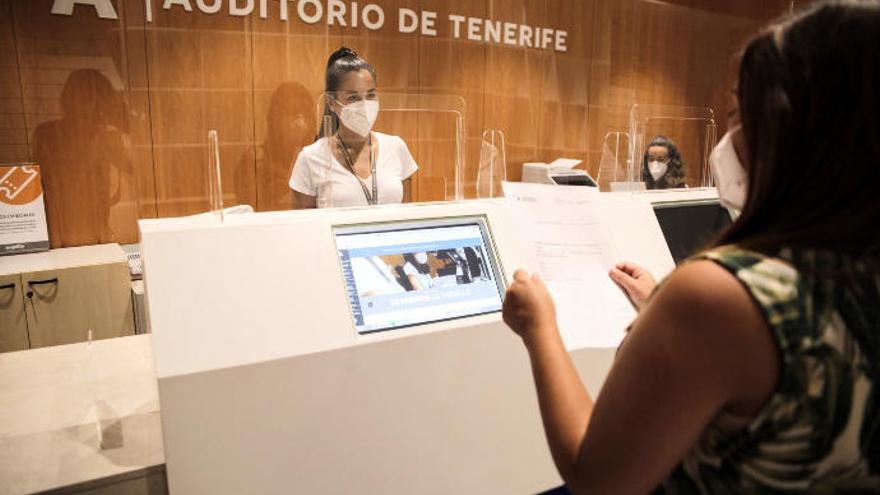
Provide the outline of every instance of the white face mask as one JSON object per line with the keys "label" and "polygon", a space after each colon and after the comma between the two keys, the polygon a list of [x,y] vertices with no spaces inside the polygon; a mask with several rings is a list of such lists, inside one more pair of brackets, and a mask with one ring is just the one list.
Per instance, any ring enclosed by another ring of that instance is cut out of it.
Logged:
{"label": "white face mask", "polygon": [[739,210],[743,208],[747,196],[748,184],[748,176],[738,157],[734,148],[731,135],[740,128],[737,126],[726,133],[712,150],[709,158],[711,171],[715,181],[721,203],[725,206]]}
{"label": "white face mask", "polygon": [[414,254],[414,259],[420,264],[426,264],[428,260],[428,256],[427,253],[421,252]]}
{"label": "white face mask", "polygon": [[339,113],[339,117],[343,125],[347,128],[365,138],[371,130],[378,116],[379,110],[379,105],[378,101],[368,100],[363,100],[344,106]]}
{"label": "white face mask", "polygon": [[651,161],[648,165],[649,171],[654,181],[656,181],[663,177],[666,173],[668,169],[668,163],[659,161]]}

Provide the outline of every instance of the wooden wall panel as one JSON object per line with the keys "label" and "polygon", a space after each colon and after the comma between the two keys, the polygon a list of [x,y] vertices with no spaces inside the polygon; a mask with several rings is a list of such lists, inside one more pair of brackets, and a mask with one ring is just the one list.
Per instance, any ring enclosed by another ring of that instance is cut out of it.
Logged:
{"label": "wooden wall panel", "polygon": [[[521,164],[537,157],[540,119],[544,86],[544,54],[537,49],[514,47],[503,45],[489,45],[487,53],[484,96],[486,112],[484,127],[498,129],[504,132],[507,145],[508,177],[512,180],[519,180],[521,173]],[[546,1],[523,2],[514,0],[490,0],[488,17],[527,26],[545,26]]]}
{"label": "wooden wall panel", "polygon": [[29,136],[25,119],[21,81],[16,46],[16,40],[13,21],[11,2],[0,6],[0,163],[11,163],[29,160]]}
{"label": "wooden wall panel", "polygon": [[[607,22],[597,23],[594,34],[595,46],[590,93],[589,153],[591,170],[598,171],[602,140],[608,132],[629,131],[630,111],[635,103],[683,107],[709,107],[715,110],[719,138],[726,128],[725,116],[728,102],[725,96],[731,87],[729,68],[745,34],[757,27],[757,20],[664,3],[624,0],[617,2],[600,2],[597,17]],[[682,136],[681,148],[690,151],[684,162],[694,168],[689,170],[693,185],[698,185],[697,156],[693,153],[701,146],[692,133],[685,133],[674,126],[664,130],[655,126],[649,132],[648,141],[656,134],[668,134],[675,140],[678,134]]]}
{"label": "wooden wall panel", "polygon": [[[253,23],[254,140],[256,149],[253,157],[244,154],[240,159],[243,163],[237,168],[236,173],[250,178],[236,180],[236,203],[248,203],[263,211],[288,209],[292,206],[290,189],[288,184],[295,158],[303,147],[312,143],[318,132],[319,118],[319,97],[324,85],[324,69],[329,53],[341,43],[340,29],[325,25],[307,25],[292,21],[284,22],[278,16]],[[252,192],[248,195],[242,190],[249,187]]]}
{"label": "wooden wall panel", "polygon": [[[419,36],[399,33],[397,28],[398,22],[397,12],[401,7],[419,11],[419,0],[387,0],[380,3],[385,13],[385,24],[381,29],[374,31],[362,27],[354,28],[349,26],[341,28],[342,44],[355,50],[369,60],[376,70],[378,82],[382,92],[395,93],[407,93],[420,86],[419,77],[420,62],[418,48]],[[337,47],[330,47],[330,52]]]}
{"label": "wooden wall panel", "polygon": [[[419,82],[422,93],[438,95],[454,95],[463,98],[464,158],[460,171],[463,190],[468,197],[473,197],[475,193],[476,170],[479,165],[482,131],[486,128],[484,96],[487,82],[485,77],[487,54],[487,45],[455,39],[453,30],[448,20],[450,15],[484,18],[488,16],[488,0],[451,0],[444,2],[422,1],[420,8],[437,12],[437,36],[419,36]],[[430,200],[443,198],[447,193],[454,194],[454,168],[450,154],[451,143],[446,140],[432,142],[429,148],[419,154],[420,165],[426,168],[426,175],[418,177],[420,197]],[[419,128],[419,142],[429,142],[437,136],[450,136],[455,133],[454,122],[448,114],[445,119],[424,119]]]}
{"label": "wooden wall panel", "polygon": [[[247,188],[238,186],[237,181],[254,180],[236,172],[238,168],[254,162],[253,72],[252,68],[251,17],[234,17],[222,13],[215,15],[194,15],[177,6],[168,10],[156,9],[153,21],[147,31],[147,59],[152,120],[157,206],[159,216],[170,216],[202,212],[209,208],[207,161],[207,130],[216,129],[219,135],[224,197],[224,203],[236,203],[236,190]],[[254,202],[254,195],[249,195],[246,202]],[[238,158],[250,153],[250,160]]]}
{"label": "wooden wall panel", "polygon": [[[129,135],[132,166],[134,179],[126,197],[120,202],[122,210],[136,209],[135,217],[150,218],[158,216],[152,145],[150,103],[148,87],[149,77],[147,64],[146,31],[146,18],[143,3],[137,0],[126,0],[123,4],[123,19],[126,39],[124,60],[128,75],[127,95],[129,119]],[[137,239],[137,233],[133,232],[122,242],[130,242]]]}
{"label": "wooden wall panel", "polygon": [[539,147],[538,154],[539,161],[548,162],[560,157],[574,158],[589,163],[588,151],[591,147],[587,130],[589,119],[588,94],[593,81],[590,62],[594,49],[593,29],[583,29],[583,25],[593,25],[597,2],[593,0],[570,2],[562,0],[547,0],[545,24],[568,32],[567,49],[565,53],[546,52],[542,54],[543,89],[538,138]]}
{"label": "wooden wall panel", "polygon": [[[628,129],[630,108],[636,103],[712,107],[722,133],[737,49],[759,24],[790,9],[790,0],[707,1],[591,0],[380,0],[386,14],[385,26],[379,31],[301,22],[296,15],[296,2],[288,2],[289,20],[279,18],[280,0],[268,0],[268,16],[230,17],[226,1],[220,13],[210,15],[152,1],[152,21],[146,18],[144,0],[112,0],[120,20],[98,19],[92,6],[79,5],[71,17],[51,15],[52,0],[10,0],[0,10],[0,161],[38,160],[45,166],[53,247],[111,241],[136,242],[135,218],[197,213],[208,209],[206,134],[209,128],[219,129],[225,204],[248,203],[263,211],[290,207],[289,175],[295,155],[316,136],[326,59],[342,43],[359,51],[377,67],[380,91],[415,95],[455,95],[463,99],[465,111],[464,193],[473,198],[483,129],[500,129],[507,138],[508,178],[519,179],[524,161],[548,161],[561,156],[580,158],[592,173],[598,172],[604,134]],[[384,115],[378,129],[404,136],[423,169],[414,186],[417,200],[441,199],[452,194],[454,118],[423,113],[415,116]],[[448,15],[454,14],[568,30],[567,52],[511,47],[453,38]],[[437,11],[437,36],[398,33],[397,8]],[[696,136],[672,128],[687,149],[699,146]],[[66,86],[71,101],[63,105]]]}
{"label": "wooden wall panel", "polygon": [[783,14],[790,10],[807,4],[809,0],[782,0],[742,1],[732,2],[728,0],[666,0],[666,3],[672,4],[739,17],[768,20]]}
{"label": "wooden wall panel", "polygon": [[[136,186],[129,135],[130,114],[126,96],[128,91],[127,38],[122,20],[99,19],[92,13],[80,8],[72,17],[48,15],[52,1],[15,1],[11,4],[27,131],[30,138],[30,159],[42,166],[50,240],[53,247],[111,242],[125,242],[135,238],[136,208],[131,207]],[[118,12],[124,12],[123,5],[118,1],[113,3]]]}

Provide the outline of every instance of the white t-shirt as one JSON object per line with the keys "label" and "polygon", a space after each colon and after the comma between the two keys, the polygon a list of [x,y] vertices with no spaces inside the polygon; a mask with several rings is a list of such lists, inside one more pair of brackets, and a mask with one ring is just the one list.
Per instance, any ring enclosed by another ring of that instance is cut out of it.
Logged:
{"label": "white t-shirt", "polygon": [[[369,204],[358,181],[362,180],[367,189],[372,195],[372,177],[360,179],[351,172],[347,165],[339,162],[332,154],[326,138],[322,138],[314,143],[303,148],[297,157],[289,183],[291,189],[310,196],[316,196],[318,207],[334,207],[365,206]],[[378,146],[376,158],[376,168],[378,199],[379,204],[401,203],[403,199],[403,181],[416,172],[418,167],[404,141],[399,137],[373,132],[374,143]]]}

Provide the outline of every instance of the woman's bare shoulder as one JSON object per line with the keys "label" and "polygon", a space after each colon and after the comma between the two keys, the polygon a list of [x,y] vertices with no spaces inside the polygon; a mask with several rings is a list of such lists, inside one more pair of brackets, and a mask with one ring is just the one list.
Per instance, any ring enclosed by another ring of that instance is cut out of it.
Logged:
{"label": "woman's bare shoulder", "polygon": [[777,345],[762,310],[743,283],[733,273],[709,259],[688,262],[672,273],[658,289],[634,325],[631,336],[650,348],[668,349],[669,364],[686,367],[698,373],[717,374],[736,400],[748,410],[763,403],[775,387],[780,365]]}

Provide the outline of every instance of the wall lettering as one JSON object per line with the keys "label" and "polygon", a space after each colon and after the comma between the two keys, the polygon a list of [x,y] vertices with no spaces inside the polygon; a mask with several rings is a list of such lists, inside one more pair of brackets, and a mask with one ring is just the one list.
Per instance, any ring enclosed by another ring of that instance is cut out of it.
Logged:
{"label": "wall lettering", "polygon": [[[457,40],[563,52],[567,51],[567,32],[546,27],[506,22],[499,20],[449,14],[448,19],[451,37]],[[369,30],[376,31],[384,28],[386,19],[385,9],[375,3],[360,4],[341,0],[278,0],[277,17],[286,23],[292,15],[304,24],[325,23],[329,26],[337,26],[355,28],[363,27]],[[243,17],[256,14],[262,19],[268,19],[270,11],[268,0],[213,0],[195,0],[196,10],[190,0],[144,0],[147,21],[151,23],[153,2],[162,2],[162,9],[169,10],[176,8],[186,13],[217,14],[222,11],[226,1],[229,16]],[[418,11],[407,8],[399,8],[397,15],[397,31],[406,34],[417,33],[424,36],[437,36],[437,13],[432,11]],[[90,5],[101,19],[119,19],[111,0],[55,0],[51,12],[57,15],[72,16],[76,5]],[[295,4],[295,8],[290,10],[289,2]]]}
{"label": "wall lettering", "polygon": [[55,0],[51,12],[52,14],[72,16],[75,5],[89,5],[93,7],[99,18],[117,20],[118,16],[110,0]]}

